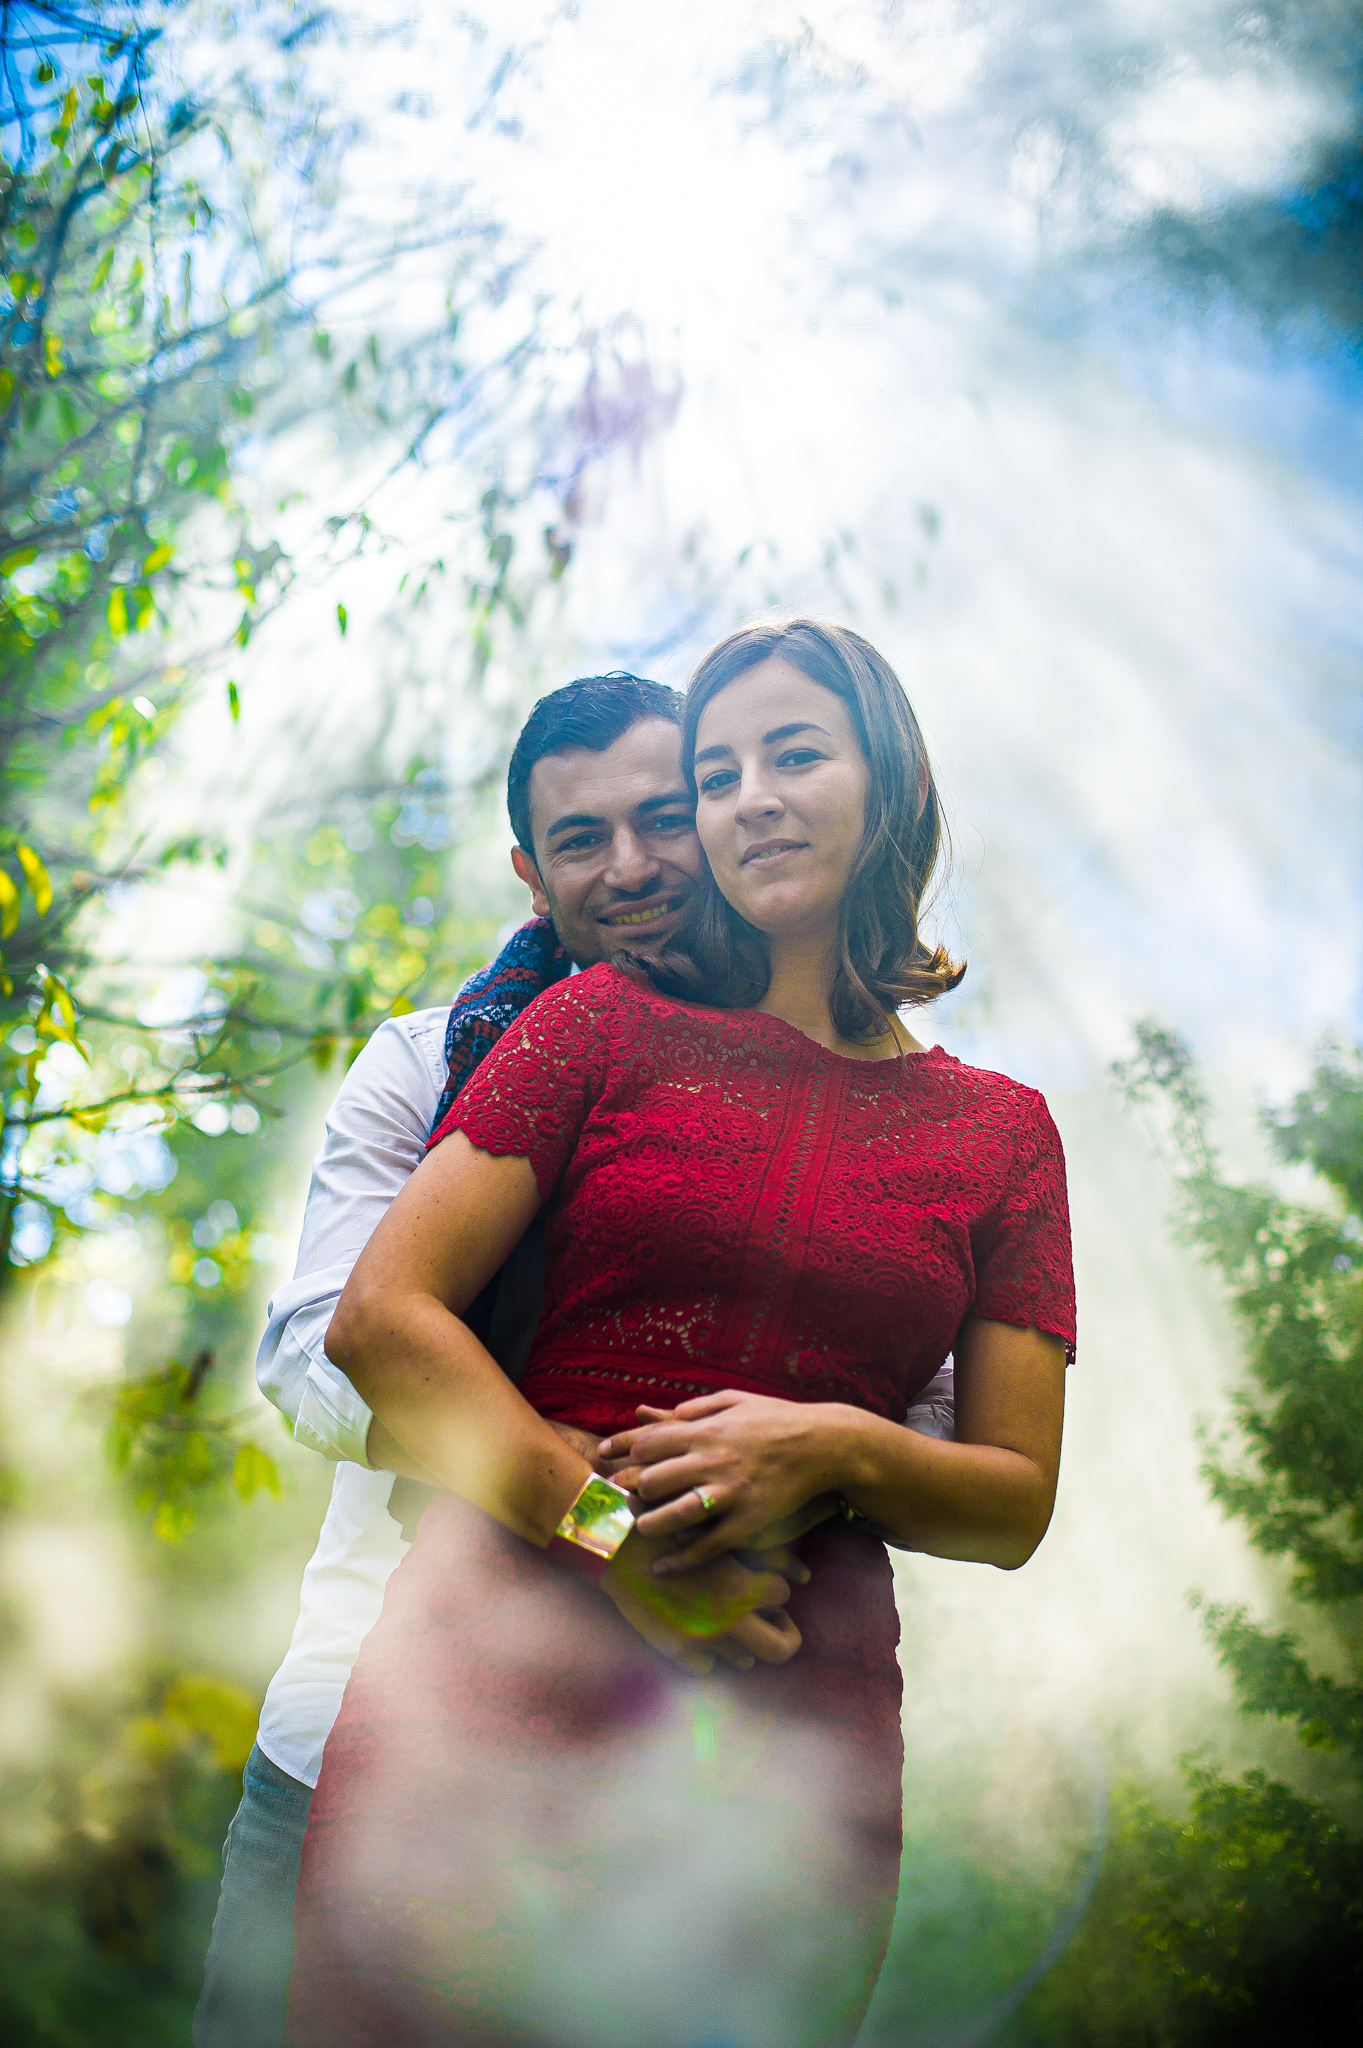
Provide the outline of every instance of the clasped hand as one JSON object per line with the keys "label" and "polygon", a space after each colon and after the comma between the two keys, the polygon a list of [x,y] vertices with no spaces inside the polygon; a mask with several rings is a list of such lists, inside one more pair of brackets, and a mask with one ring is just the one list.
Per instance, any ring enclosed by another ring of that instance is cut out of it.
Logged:
{"label": "clasped hand", "polygon": [[647,1504],[636,1525],[637,1536],[655,1548],[650,1567],[653,1582],[687,1580],[732,1555],[782,1571],[797,1563],[787,1546],[836,1509],[836,1498],[824,1488],[820,1474],[826,1451],[820,1413],[809,1405],[733,1391],[695,1399],[672,1410],[639,1408],[640,1425],[600,1443],[597,1466]]}
{"label": "clasped hand", "polygon": [[[747,1547],[742,1559],[722,1554],[680,1577],[657,1573],[657,1563],[675,1549],[671,1537],[644,1534],[636,1524],[604,1575],[601,1586],[628,1624],[660,1654],[697,1677],[709,1675],[717,1659],[739,1670],[751,1669],[756,1661],[780,1666],[800,1649],[800,1630],[783,1610],[793,1585],[807,1583],[811,1573],[783,1540]],[[608,1477],[617,1477],[614,1463],[600,1457],[598,1440],[588,1433],[557,1421],[551,1426]]]}

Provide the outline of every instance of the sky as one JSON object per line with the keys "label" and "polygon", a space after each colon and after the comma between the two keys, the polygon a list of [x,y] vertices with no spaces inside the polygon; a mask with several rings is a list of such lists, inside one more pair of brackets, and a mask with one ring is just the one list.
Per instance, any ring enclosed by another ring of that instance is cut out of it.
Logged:
{"label": "sky", "polygon": [[[336,594],[322,586],[257,657],[291,681],[272,709],[322,751],[344,749],[359,698],[398,703],[392,746],[439,726],[450,761],[481,760],[529,698],[566,674],[615,663],[681,682],[708,641],[770,606],[846,618],[886,649],[915,699],[945,784],[958,860],[943,911],[973,970],[944,1013],[966,1040],[1047,1084],[1090,1084],[1120,1047],[1130,1017],[1154,1009],[1249,1088],[1293,1084],[1318,1033],[1358,1025],[1360,799],[1356,670],[1360,636],[1357,369],[1341,336],[1277,274],[1264,231],[1346,140],[1359,64],[1330,9],[1046,5],[698,3],[664,17],[621,0],[507,0],[480,19],[435,5],[360,7],[310,54],[312,84],[357,131],[344,156],[337,223],[485,217],[521,265],[515,303],[540,297],[545,386],[580,375],[582,335],[595,335],[601,385],[618,408],[645,394],[640,432],[590,469],[564,597],[477,703],[461,693],[453,616],[395,633],[387,593],[469,468],[467,439],[380,505],[394,540],[387,560],[347,570],[348,648],[317,647]],[[411,259],[350,312],[398,348],[429,320],[440,266]],[[340,493],[365,455],[312,421],[282,459]],[[263,800],[270,750],[244,736],[241,769]],[[557,448],[565,465],[592,435],[569,405]],[[505,888],[500,842],[479,885]]]}

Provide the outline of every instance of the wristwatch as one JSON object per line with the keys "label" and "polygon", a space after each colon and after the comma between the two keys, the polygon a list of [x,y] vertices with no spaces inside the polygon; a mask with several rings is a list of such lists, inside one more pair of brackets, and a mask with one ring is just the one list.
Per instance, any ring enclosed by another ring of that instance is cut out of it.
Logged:
{"label": "wristwatch", "polygon": [[626,1491],[610,1480],[593,1474],[582,1487],[547,1546],[548,1553],[563,1560],[584,1576],[598,1582],[633,1528],[636,1520]]}

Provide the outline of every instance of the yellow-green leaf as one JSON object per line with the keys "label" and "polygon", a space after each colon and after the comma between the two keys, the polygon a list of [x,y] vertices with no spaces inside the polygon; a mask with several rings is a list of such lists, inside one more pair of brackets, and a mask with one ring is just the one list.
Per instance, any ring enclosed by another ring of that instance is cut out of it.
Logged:
{"label": "yellow-green leaf", "polygon": [[229,710],[234,723],[240,720],[240,699],[237,685],[234,680],[229,679],[227,683],[227,693]]}
{"label": "yellow-green leaf", "polygon": [[243,1769],[256,1735],[259,1708],[253,1697],[232,1683],[200,1676],[185,1676],[175,1680],[166,1693],[162,1709],[165,1717],[209,1739],[223,1768],[236,1773]]}
{"label": "yellow-green leaf", "polygon": [[100,259],[92,278],[90,287],[92,291],[97,291],[107,282],[112,266],[114,255],[114,247],[111,243]]}
{"label": "yellow-green leaf", "polygon": [[59,335],[49,332],[45,337],[45,364],[48,376],[54,378],[60,376],[63,366],[62,358],[63,342]]}
{"label": "yellow-green leaf", "polygon": [[404,996],[398,996],[391,1006],[390,1015],[396,1017],[412,1013],[415,1007],[411,1000]]}
{"label": "yellow-green leaf", "polygon": [[110,631],[114,639],[118,640],[126,636],[128,631],[128,612],[126,594],[122,588],[116,587],[110,594],[107,605],[107,618]]}
{"label": "yellow-green leaf", "polygon": [[346,608],[343,604],[338,603],[336,609],[339,629],[341,636],[345,637],[347,632],[348,616]]}
{"label": "yellow-green leaf", "polygon": [[39,1037],[46,1036],[57,1038],[71,1045],[85,1062],[90,1065],[90,1054],[77,1035],[75,1005],[68,989],[59,977],[48,973],[44,975],[43,1006],[33,1025]]}
{"label": "yellow-green leaf", "polygon": [[156,1538],[161,1541],[171,1543],[178,1541],[194,1527],[195,1517],[193,1509],[184,1504],[162,1499],[157,1506],[153,1527]]}
{"label": "yellow-green leaf", "polygon": [[233,1478],[237,1491],[243,1500],[248,1500],[259,1490],[266,1490],[278,1499],[281,1493],[279,1474],[274,1460],[254,1443],[248,1442],[240,1446],[234,1459]]}
{"label": "yellow-green leaf", "polygon": [[20,901],[18,889],[7,872],[0,867],[0,937],[10,937],[17,928],[20,918]]}
{"label": "yellow-green leaf", "polygon": [[213,1468],[213,1456],[207,1439],[200,1431],[192,1431],[186,1436],[183,1447],[185,1475],[190,1484],[201,1484],[212,1476]]}
{"label": "yellow-green leaf", "polygon": [[15,390],[15,379],[13,373],[7,368],[2,368],[0,372],[0,410],[7,410]]}
{"label": "yellow-green leaf", "polygon": [[45,916],[51,906],[53,895],[51,882],[43,862],[35,851],[23,844],[17,844],[16,852],[32,892],[36,909],[40,917]]}
{"label": "yellow-green leaf", "polygon": [[173,555],[173,546],[169,543],[163,543],[155,547],[147,557],[143,565],[143,574],[148,575],[154,573],[169,563]]}

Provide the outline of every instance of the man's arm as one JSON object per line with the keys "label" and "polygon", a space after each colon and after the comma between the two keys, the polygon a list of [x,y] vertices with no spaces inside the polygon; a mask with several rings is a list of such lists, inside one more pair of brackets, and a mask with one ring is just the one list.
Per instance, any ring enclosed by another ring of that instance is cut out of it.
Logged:
{"label": "man's arm", "polygon": [[[314,1164],[294,1278],[273,1295],[255,1367],[262,1392],[293,1422],[296,1440],[330,1458],[365,1463],[372,1412],[346,1376],[325,1354],[325,1333],[359,1253],[420,1160],[444,1078],[443,1048],[448,1009],[426,1011],[381,1025],[349,1070],[328,1116],[324,1144]],[[418,1478],[426,1476],[408,1461],[402,1467]]]}

